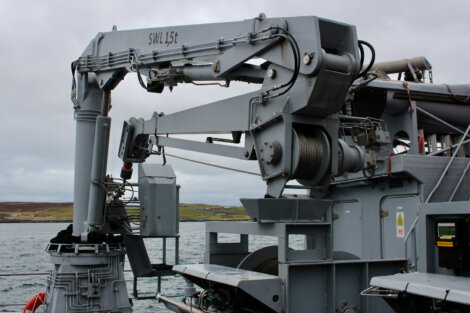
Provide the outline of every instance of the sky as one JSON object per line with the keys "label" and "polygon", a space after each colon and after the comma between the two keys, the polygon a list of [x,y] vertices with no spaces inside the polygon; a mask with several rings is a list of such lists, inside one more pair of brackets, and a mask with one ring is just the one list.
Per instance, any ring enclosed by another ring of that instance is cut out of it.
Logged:
{"label": "sky", "polygon": [[[73,181],[75,124],[70,96],[71,75],[70,63],[79,57],[90,41],[100,32],[110,31],[115,24],[118,30],[243,20],[255,17],[261,12],[270,17],[313,15],[356,25],[358,38],[374,44],[378,62],[421,56],[425,56],[432,63],[435,83],[470,83],[466,72],[470,67],[470,40],[468,36],[470,29],[470,0],[389,1],[369,0],[350,1],[275,0],[199,1],[180,0],[176,1],[34,1],[0,0],[0,175],[0,201],[73,201]],[[122,162],[117,155],[122,122],[133,116],[149,119],[154,111],[170,113],[257,89],[254,85],[232,84],[233,88],[178,86],[170,93],[167,89],[160,95],[146,93],[139,85],[135,75],[130,73],[112,94],[113,107],[110,113],[113,122],[107,171],[118,178]],[[177,181],[181,186],[181,202],[239,205],[239,197],[262,197],[265,192],[265,185],[261,178],[168,158],[177,175]],[[204,161],[251,171],[258,171],[256,162],[237,161],[195,153],[167,149],[168,152]],[[155,155],[147,161],[160,163],[161,159]]]}

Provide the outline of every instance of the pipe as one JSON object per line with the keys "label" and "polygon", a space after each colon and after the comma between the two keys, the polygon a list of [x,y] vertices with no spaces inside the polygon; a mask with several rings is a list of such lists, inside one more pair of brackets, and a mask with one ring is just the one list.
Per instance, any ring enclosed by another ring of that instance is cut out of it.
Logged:
{"label": "pipe", "polygon": [[[410,83],[408,85],[410,91],[410,95],[402,82],[386,80],[380,80],[376,79],[371,81],[364,87],[360,89],[358,96],[354,100],[353,109],[362,116],[380,117],[384,113],[391,115],[396,115],[406,111],[410,106],[410,96],[412,100],[416,102],[416,107],[420,108],[440,119],[459,128],[465,129],[470,118],[470,103],[466,100],[470,92],[470,84],[454,85],[422,84]],[[428,121],[429,116],[425,116],[423,112],[418,113],[418,123]],[[354,84],[361,84],[358,81]]]}
{"label": "pipe", "polygon": [[89,187],[90,189],[88,207],[87,224],[93,228],[101,226],[104,220],[104,214],[105,198],[106,196],[104,183],[106,174],[109,140],[111,123],[111,118],[104,116],[98,116],[97,118],[95,135],[91,179]]}
{"label": "pipe", "polygon": [[408,59],[404,59],[400,60],[383,62],[377,63],[370,69],[370,72],[377,72],[377,71],[389,74],[404,72],[409,71],[409,64],[415,69],[424,70],[428,70],[432,69],[432,67],[428,60],[423,56],[419,57]]}
{"label": "pipe", "polygon": [[111,103],[111,91],[108,89],[103,91],[102,102],[101,112],[101,116],[108,116],[108,113],[110,109]]}
{"label": "pipe", "polygon": [[84,231],[87,218],[91,171],[95,131],[96,117],[100,114],[102,93],[95,80],[94,75],[90,74],[80,74],[78,80],[78,106],[76,110],[76,133],[75,142],[74,195],[73,218],[73,235],[78,236]]}
{"label": "pipe", "polygon": [[107,89],[102,92],[101,107],[101,116],[96,117],[96,125],[93,152],[92,166],[88,206],[87,223],[92,228],[97,228],[103,225],[104,219],[104,215],[105,199],[106,195],[105,190],[104,183],[106,175],[109,141],[110,134],[111,120],[112,119],[107,116],[111,106],[111,91]]}
{"label": "pipe", "polygon": [[156,298],[164,303],[167,308],[172,309],[171,307],[175,308],[183,313],[204,313],[204,312],[196,308],[190,306],[183,303],[176,302],[164,297],[159,294],[157,294]]}
{"label": "pipe", "polygon": [[185,281],[186,286],[185,286],[184,290],[184,294],[186,297],[190,297],[196,292],[196,288],[194,287],[194,283],[192,282],[188,279],[184,277],[183,277]]}

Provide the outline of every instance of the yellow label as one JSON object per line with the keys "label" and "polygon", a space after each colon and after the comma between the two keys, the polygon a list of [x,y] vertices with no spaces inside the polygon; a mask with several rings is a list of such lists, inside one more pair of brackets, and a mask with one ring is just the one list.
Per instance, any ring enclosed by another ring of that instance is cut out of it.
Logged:
{"label": "yellow label", "polygon": [[452,241],[437,241],[437,246],[440,247],[453,247],[454,245]]}
{"label": "yellow label", "polygon": [[442,236],[438,238],[444,240],[449,239],[450,240],[454,238],[451,236]]}
{"label": "yellow label", "polygon": [[398,213],[397,216],[397,226],[404,226],[404,217],[402,213]]}

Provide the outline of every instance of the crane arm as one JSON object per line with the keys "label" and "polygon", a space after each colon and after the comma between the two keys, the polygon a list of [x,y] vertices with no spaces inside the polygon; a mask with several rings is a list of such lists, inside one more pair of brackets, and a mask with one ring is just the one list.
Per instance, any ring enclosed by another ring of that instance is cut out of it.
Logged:
{"label": "crane arm", "polygon": [[[354,26],[310,16],[304,17],[270,18],[261,15],[254,19],[236,22],[156,28],[99,33],[72,66],[73,73],[77,73],[78,83],[74,80],[72,96],[76,108],[77,128],[76,172],[75,182],[77,215],[88,211],[88,219],[94,225],[101,224],[104,193],[100,185],[106,174],[107,149],[98,149],[102,145],[108,146],[110,121],[106,114],[109,108],[109,94],[129,72],[136,72],[141,85],[149,92],[161,93],[165,87],[172,89],[180,83],[192,83],[200,81],[220,81],[228,83],[233,79],[262,85],[258,91],[200,106],[167,115],[155,114],[148,121],[132,118],[124,124],[119,155],[125,162],[143,162],[149,154],[152,144],[162,147],[169,146],[212,154],[258,161],[262,178],[267,182],[267,196],[279,198],[287,181],[295,178],[308,188],[322,186],[329,182],[331,175],[337,175],[339,166],[338,119],[335,115],[343,106],[345,97],[360,68],[359,50]],[[231,133],[236,137],[244,136],[245,148],[169,138],[164,140],[163,134]],[[91,130],[92,115],[101,115],[95,131]],[[264,63],[255,66],[246,62],[255,57],[262,59]],[[78,225],[85,216],[74,218],[74,226]],[[360,157],[348,163],[356,164],[363,161]],[[92,171],[91,184],[88,175]],[[95,138],[102,138],[93,144]]]}

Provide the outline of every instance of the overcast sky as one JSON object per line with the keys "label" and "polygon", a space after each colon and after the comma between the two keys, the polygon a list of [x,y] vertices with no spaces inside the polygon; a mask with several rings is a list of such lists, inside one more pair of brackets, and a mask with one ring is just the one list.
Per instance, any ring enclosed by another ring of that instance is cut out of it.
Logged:
{"label": "overcast sky", "polygon": [[[196,1],[182,0],[170,1],[18,1],[0,0],[0,7],[0,100],[0,201],[73,201],[74,124],[70,90],[71,78],[70,63],[78,57],[98,32],[110,31],[113,25],[117,25],[118,30],[189,24],[232,21],[253,18],[263,11],[269,17],[308,15],[315,15],[356,25],[359,39],[370,41],[376,49],[378,62],[425,55],[433,66],[434,78],[436,83],[470,83],[467,73],[470,68],[470,40],[468,36],[470,29],[470,0],[433,1],[377,1],[347,1],[278,0]],[[113,107],[110,114],[113,119],[113,129],[110,146],[109,172],[118,177],[121,163],[116,154],[123,120],[132,116],[150,118],[153,111],[173,112],[183,107],[199,105],[251,90],[253,86],[247,88],[238,84],[229,89],[187,86],[177,86],[171,94],[167,89],[162,95],[148,94],[139,86],[135,75],[129,74],[113,94]],[[181,202],[228,204],[238,204],[239,197],[262,197],[266,188],[260,178],[207,167],[169,158],[167,162],[173,165],[181,187]],[[253,163],[215,158],[200,154],[190,154],[172,150],[172,152],[215,163],[256,171],[258,167]],[[149,161],[161,162],[158,157]]]}

